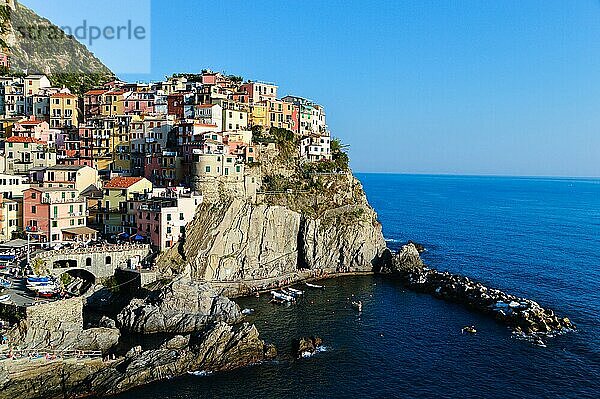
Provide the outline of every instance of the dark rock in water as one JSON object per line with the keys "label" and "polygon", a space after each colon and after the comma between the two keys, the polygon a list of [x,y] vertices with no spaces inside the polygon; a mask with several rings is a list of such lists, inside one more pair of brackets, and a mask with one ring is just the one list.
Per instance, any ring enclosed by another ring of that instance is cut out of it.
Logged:
{"label": "dark rock in water", "polygon": [[314,354],[318,347],[322,345],[322,339],[318,337],[303,337],[293,341],[292,346],[293,353],[296,358],[300,358],[309,356]]}
{"label": "dark rock in water", "polygon": [[427,268],[421,260],[417,244],[410,242],[393,255],[390,251],[378,272],[386,274],[392,274],[402,278],[407,287],[416,291],[430,294],[440,299],[460,303],[480,312],[493,315],[496,320],[511,327],[517,333],[538,337],[542,335],[549,335],[554,333],[572,330],[576,326],[567,318],[560,318],[550,309],[543,308],[534,301],[508,294],[496,289],[489,288],[478,282],[462,276]]}
{"label": "dark rock in water", "polygon": [[265,359],[274,359],[277,355],[277,350],[274,344],[266,344],[264,353]]}
{"label": "dark rock in water", "polygon": [[420,254],[426,251],[426,248],[421,244],[415,242],[411,240],[409,240],[407,244],[411,244],[415,246],[415,247],[419,253]]}
{"label": "dark rock in water", "polygon": [[515,296],[496,289],[489,288],[466,277],[423,267],[408,273],[405,277],[405,282],[408,287],[416,291],[430,294],[440,299],[464,304],[471,308],[494,316],[496,320],[511,327],[515,333],[522,333],[526,335],[547,335],[574,329],[575,325],[567,318],[560,318],[550,309],[543,308],[536,302],[528,299]]}
{"label": "dark rock in water", "polygon": [[388,255],[380,266],[379,270],[375,271],[385,274],[394,274],[403,276],[413,272],[421,270],[424,266],[419,254],[417,247],[412,243],[403,245],[397,253]]}

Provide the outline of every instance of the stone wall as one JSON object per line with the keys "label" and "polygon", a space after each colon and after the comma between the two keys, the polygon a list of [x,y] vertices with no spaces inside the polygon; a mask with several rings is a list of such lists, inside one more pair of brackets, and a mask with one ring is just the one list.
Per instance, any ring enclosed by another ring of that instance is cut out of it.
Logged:
{"label": "stone wall", "polygon": [[51,302],[29,307],[26,310],[26,316],[27,320],[30,325],[40,325],[44,323],[70,324],[75,327],[76,325],[79,330],[83,329],[83,299],[78,297],[79,298],[74,298]]}
{"label": "stone wall", "polygon": [[[103,247],[87,249],[87,248],[73,250],[67,249],[53,251],[49,251],[39,254],[33,261],[35,264],[37,258],[41,260],[50,274],[57,276],[70,269],[83,269],[88,271],[94,275],[96,279],[109,277],[113,275],[116,268],[121,267],[127,267],[130,260],[134,266],[146,257],[150,252],[150,245],[116,245]],[[68,267],[62,268],[54,268],[54,263],[59,261],[64,262],[68,262]]]}

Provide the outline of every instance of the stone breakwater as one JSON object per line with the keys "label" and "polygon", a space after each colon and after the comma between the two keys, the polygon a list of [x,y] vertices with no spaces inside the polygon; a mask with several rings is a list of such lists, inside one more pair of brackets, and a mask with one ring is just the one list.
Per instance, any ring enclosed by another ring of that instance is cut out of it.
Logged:
{"label": "stone breakwater", "polygon": [[542,338],[548,336],[573,330],[576,326],[566,317],[559,317],[553,310],[544,308],[535,301],[509,294],[497,289],[487,287],[483,284],[466,277],[425,267],[419,258],[417,247],[411,243],[402,247],[392,258],[391,267],[384,271],[401,276],[407,288],[419,292],[427,293],[437,298],[462,304],[479,312],[492,315],[498,321],[512,328],[515,333],[532,338],[538,343],[543,344]]}

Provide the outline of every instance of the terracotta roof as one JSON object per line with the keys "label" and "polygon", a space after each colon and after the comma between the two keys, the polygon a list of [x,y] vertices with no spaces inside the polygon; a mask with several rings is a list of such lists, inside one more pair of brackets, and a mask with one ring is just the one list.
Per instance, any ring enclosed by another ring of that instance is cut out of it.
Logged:
{"label": "terracotta roof", "polygon": [[143,177],[116,177],[107,182],[104,186],[104,188],[128,188],[144,179]]}
{"label": "terracotta roof", "polygon": [[6,142],[11,143],[31,143],[46,144],[46,142],[40,140],[32,137],[13,136],[6,139]]}
{"label": "terracotta roof", "polygon": [[109,91],[105,89],[95,89],[93,90],[89,90],[89,91],[84,94],[86,95],[100,95],[105,93]]}
{"label": "terracotta roof", "polygon": [[62,93],[56,93],[51,95],[51,98],[77,98],[77,96],[73,95],[74,94]]}
{"label": "terracotta roof", "polygon": [[42,123],[44,121],[38,120],[40,121],[36,121],[26,120],[27,121],[18,122],[18,124],[23,125],[37,125]]}
{"label": "terracotta roof", "polygon": [[196,106],[199,108],[211,108],[217,104],[201,104]]}

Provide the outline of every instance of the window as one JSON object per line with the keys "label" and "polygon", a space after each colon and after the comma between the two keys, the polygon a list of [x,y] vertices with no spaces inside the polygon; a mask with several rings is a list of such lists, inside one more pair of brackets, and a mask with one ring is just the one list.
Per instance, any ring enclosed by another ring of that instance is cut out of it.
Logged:
{"label": "window", "polygon": [[179,218],[180,221],[183,221],[184,219],[184,214],[182,213],[180,213]]}
{"label": "window", "polygon": [[36,199],[37,198],[37,194],[34,192],[32,192],[31,197],[32,199]]}
{"label": "window", "polygon": [[54,228],[58,227],[58,222],[56,221],[52,221],[52,227]]}
{"label": "window", "polygon": [[106,256],[105,260],[105,264],[108,265],[110,265],[112,262],[112,260],[110,256]]}
{"label": "window", "polygon": [[167,214],[167,221],[171,221],[171,217],[172,215],[171,214]]}
{"label": "window", "polygon": [[211,171],[211,167],[210,166],[206,166],[205,168],[205,172],[208,173],[212,172]]}
{"label": "window", "polygon": [[86,260],[86,267],[91,267],[92,265],[92,260],[89,256]]}
{"label": "window", "polygon": [[32,214],[36,214],[37,208],[36,206],[32,206],[31,208],[31,212]]}

